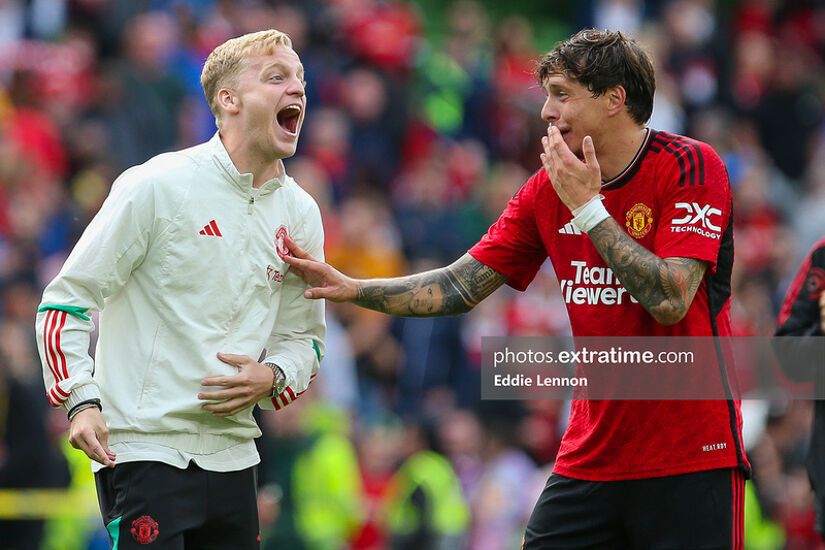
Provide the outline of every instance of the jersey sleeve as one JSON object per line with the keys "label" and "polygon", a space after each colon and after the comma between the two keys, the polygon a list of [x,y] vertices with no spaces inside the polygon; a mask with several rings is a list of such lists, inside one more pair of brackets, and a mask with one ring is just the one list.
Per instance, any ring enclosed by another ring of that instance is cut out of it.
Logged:
{"label": "jersey sleeve", "polygon": [[669,158],[669,163],[661,167],[657,184],[660,219],[654,241],[654,253],[661,258],[674,257],[692,258],[709,262],[709,273],[715,270],[721,242],[730,238],[732,197],[726,170],[719,156],[706,144],[685,139],[679,145],[679,154]]}
{"label": "jersey sleeve", "polygon": [[795,276],[793,281],[784,299],[778,320],[777,335],[803,336],[822,335],[820,319],[819,298],[825,287],[825,238],[815,245]]}
{"label": "jersey sleeve", "polygon": [[90,333],[95,329],[89,311],[102,311],[105,299],[123,287],[135,267],[143,261],[153,234],[164,223],[155,216],[155,189],[151,182],[141,176],[140,167],[135,167],[122,174],[114,183],[109,195],[82,235],[57,276],[46,288],[36,318],[36,338],[42,366],[47,396],[52,406],[70,408],[84,400],[100,398],[100,392],[93,379],[94,365],[89,353]]}
{"label": "jersey sleeve", "polygon": [[[279,366],[284,373],[287,385],[281,394],[271,399],[264,399],[257,404],[263,409],[279,409],[289,404],[305,392],[316,376],[325,350],[324,341],[326,330],[324,300],[307,300],[302,293],[309,287],[299,276],[290,270],[284,275],[282,295],[275,324],[267,343],[267,355],[263,362],[270,362]],[[319,207],[313,202],[305,215],[302,230],[292,236],[298,245],[320,261],[324,261],[324,233]]]}
{"label": "jersey sleeve", "polygon": [[520,291],[525,290],[535,276],[547,256],[536,222],[534,208],[534,199],[543,171],[533,176],[510,201],[498,220],[491,226],[486,234],[468,252],[475,259],[508,277],[508,285]]}
{"label": "jersey sleeve", "polygon": [[778,326],[774,335],[781,337],[790,336],[799,338],[777,338],[772,341],[774,354],[784,373],[792,380],[800,382],[813,380],[820,368],[821,362],[811,360],[811,352],[816,346],[803,337],[814,337],[820,339],[823,333],[821,327],[819,301],[820,296],[825,289],[825,239],[821,239],[813,248],[800,267],[791,284],[784,299],[778,320]]}

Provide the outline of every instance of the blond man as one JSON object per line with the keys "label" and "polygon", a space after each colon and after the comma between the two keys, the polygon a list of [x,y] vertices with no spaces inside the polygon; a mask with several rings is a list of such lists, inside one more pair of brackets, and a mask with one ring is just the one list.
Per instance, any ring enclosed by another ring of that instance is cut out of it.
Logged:
{"label": "blond man", "polygon": [[[113,184],[111,193],[44,294],[35,322],[47,396],[53,406],[65,408],[71,421],[70,442],[93,460],[101,511],[114,548],[213,549],[259,549],[254,469],[259,460],[253,440],[261,434],[251,414],[255,405],[271,409],[286,406],[307,389],[318,370],[324,347],[324,311],[322,303],[302,300],[305,285],[283,260],[287,236],[318,255],[323,255],[323,232],[318,205],[286,174],[282,160],[294,155],[306,108],[302,65],[287,35],[274,29],[237,37],[215,48],[204,64],[201,81],[219,130],[210,141],[182,151],[162,154],[124,172]],[[88,353],[92,311],[100,311],[98,342],[94,359]]]}

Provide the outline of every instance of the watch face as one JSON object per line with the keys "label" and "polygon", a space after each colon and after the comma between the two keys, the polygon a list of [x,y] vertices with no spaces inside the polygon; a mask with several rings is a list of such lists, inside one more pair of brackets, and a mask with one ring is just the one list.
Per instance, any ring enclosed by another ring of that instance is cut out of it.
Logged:
{"label": "watch face", "polygon": [[275,397],[281,394],[284,390],[286,386],[286,381],[285,376],[283,372],[279,366],[273,363],[263,363],[267,366],[273,371],[274,377],[271,397]]}

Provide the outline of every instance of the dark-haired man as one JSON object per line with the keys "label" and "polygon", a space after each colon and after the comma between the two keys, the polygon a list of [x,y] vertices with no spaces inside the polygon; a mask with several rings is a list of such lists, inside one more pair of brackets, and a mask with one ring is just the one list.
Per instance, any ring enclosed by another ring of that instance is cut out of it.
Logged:
{"label": "dark-haired man", "polygon": [[[586,30],[561,43],[543,57],[535,76],[548,95],[540,115],[550,124],[543,141],[542,170],[529,179],[485,236],[461,258],[448,267],[396,279],[352,280],[323,263],[313,262],[299,247],[291,247],[297,258],[286,259],[313,287],[304,296],[351,302],[394,315],[425,316],[465,313],[504,283],[525,290],[548,255],[561,282],[574,336],[705,336],[730,334],[730,277],[732,265],[731,194],[725,169],[717,154],[706,144],[644,127],[651,114],[655,84],[653,66],[646,52],[619,32]],[[596,549],[742,548],[743,483],[750,468],[743,451],[739,403],[732,401],[573,401],[569,423],[552,474],[527,526],[524,549]]]}

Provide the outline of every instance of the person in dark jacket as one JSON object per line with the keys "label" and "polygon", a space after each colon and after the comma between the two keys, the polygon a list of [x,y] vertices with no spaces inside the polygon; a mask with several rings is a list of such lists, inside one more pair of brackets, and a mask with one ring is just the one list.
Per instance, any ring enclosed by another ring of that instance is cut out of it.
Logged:
{"label": "person in dark jacket", "polygon": [[[802,264],[787,293],[778,320],[777,336],[820,337],[825,335],[825,256],[825,238],[822,238],[813,248]],[[818,399],[815,403],[812,436],[807,461],[807,468],[815,495],[815,503],[817,518],[817,529],[825,540],[825,401]],[[820,391],[825,383],[825,369],[822,364],[814,361],[793,359],[793,353],[778,353],[778,358],[783,368],[789,376],[797,380],[813,380]],[[814,348],[801,342],[802,346],[807,350]]]}
{"label": "person in dark jacket", "polygon": [[[0,355],[0,489],[64,488],[69,484],[69,471],[66,463],[50,442],[47,426],[46,409],[42,404],[41,393],[14,378],[9,372],[4,358]],[[0,520],[0,550],[26,550],[39,547],[43,538],[44,520],[33,510],[18,510],[22,515],[35,512],[35,517]]]}

